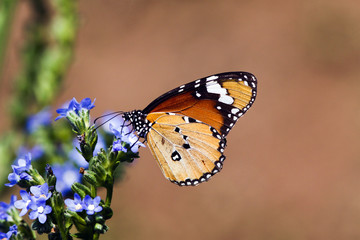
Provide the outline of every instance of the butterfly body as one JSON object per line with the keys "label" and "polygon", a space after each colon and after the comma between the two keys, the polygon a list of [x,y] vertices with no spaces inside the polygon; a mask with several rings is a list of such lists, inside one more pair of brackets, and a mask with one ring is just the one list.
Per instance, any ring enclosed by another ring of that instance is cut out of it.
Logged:
{"label": "butterfly body", "polygon": [[245,72],[229,72],[209,76],[186,84],[172,90],[156,99],[143,110],[137,110],[125,113],[123,117],[130,122],[140,137],[145,138],[152,153],[156,159],[166,178],[179,185],[196,185],[207,180],[222,169],[225,158],[223,154],[226,143],[226,136],[240,117],[247,112],[255,100],[257,92],[257,80],[252,74]]}

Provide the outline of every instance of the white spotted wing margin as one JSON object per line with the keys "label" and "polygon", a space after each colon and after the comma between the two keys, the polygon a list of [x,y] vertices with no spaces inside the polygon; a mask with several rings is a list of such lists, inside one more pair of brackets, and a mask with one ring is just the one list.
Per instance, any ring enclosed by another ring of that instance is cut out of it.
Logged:
{"label": "white spotted wing margin", "polygon": [[221,170],[225,159],[223,152],[226,145],[226,140],[220,136],[216,129],[204,123],[180,114],[176,114],[158,113],[149,113],[157,116],[157,117],[146,137],[150,149],[157,161],[165,177],[175,184],[182,186],[194,186],[206,181],[212,176]]}

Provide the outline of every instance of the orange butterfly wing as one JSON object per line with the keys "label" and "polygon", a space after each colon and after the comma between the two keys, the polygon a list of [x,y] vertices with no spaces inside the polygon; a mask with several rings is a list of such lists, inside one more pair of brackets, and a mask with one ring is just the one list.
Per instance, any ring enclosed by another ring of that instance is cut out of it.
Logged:
{"label": "orange butterfly wing", "polygon": [[226,136],[239,118],[249,109],[255,100],[257,92],[257,80],[252,74],[244,72],[230,72],[209,76],[181,86],[161,96],[152,102],[142,112],[147,115],[146,119],[150,124],[149,132],[145,135],[148,145],[163,172],[164,176],[171,181],[180,185],[196,185],[207,180],[222,169],[222,164],[225,158],[223,154],[226,143]]}

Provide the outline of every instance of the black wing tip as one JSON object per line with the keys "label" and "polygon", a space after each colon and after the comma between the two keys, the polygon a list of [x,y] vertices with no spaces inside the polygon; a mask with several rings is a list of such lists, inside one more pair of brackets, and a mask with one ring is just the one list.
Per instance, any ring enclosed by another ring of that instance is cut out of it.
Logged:
{"label": "black wing tip", "polygon": [[196,186],[200,184],[201,183],[206,182],[213,176],[221,171],[223,167],[223,163],[226,157],[223,155],[222,154],[218,161],[214,162],[215,164],[215,166],[211,172],[207,172],[203,174],[200,178],[196,179],[191,179],[189,178],[183,181],[169,180],[173,183],[179,186]]}
{"label": "black wing tip", "polygon": [[204,78],[201,80],[210,81],[208,80],[227,79],[237,79],[240,81],[246,82],[250,88],[251,87],[256,93],[257,89],[257,83],[258,83],[257,79],[254,74],[253,74],[249,72],[239,71],[236,71],[232,72],[225,72],[211,75]]}

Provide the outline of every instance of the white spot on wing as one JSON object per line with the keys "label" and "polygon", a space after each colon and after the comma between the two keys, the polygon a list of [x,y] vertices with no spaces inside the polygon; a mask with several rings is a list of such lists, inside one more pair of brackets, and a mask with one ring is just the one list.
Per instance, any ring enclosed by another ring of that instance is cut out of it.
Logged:
{"label": "white spot on wing", "polygon": [[234,101],[234,100],[231,96],[225,95],[227,94],[227,90],[224,88],[222,88],[220,84],[213,81],[209,82],[207,82],[206,85],[207,92],[210,93],[219,94],[220,96],[218,100],[219,101],[226,104],[231,105]]}
{"label": "white spot on wing", "polygon": [[234,100],[232,97],[225,95],[221,95],[219,99],[217,100],[219,101],[226,104],[230,105],[233,104]]}
{"label": "white spot on wing", "polygon": [[206,79],[208,81],[215,80],[219,78],[220,77],[214,75],[209,77]]}
{"label": "white spot on wing", "polygon": [[240,111],[238,108],[233,108],[231,111],[232,114],[235,114]]}
{"label": "white spot on wing", "polygon": [[209,83],[212,83],[210,82],[209,82],[205,85],[207,86],[207,90],[209,93],[213,93],[217,94],[224,95],[227,93],[226,89],[221,87],[220,84],[217,83],[213,85]]}

